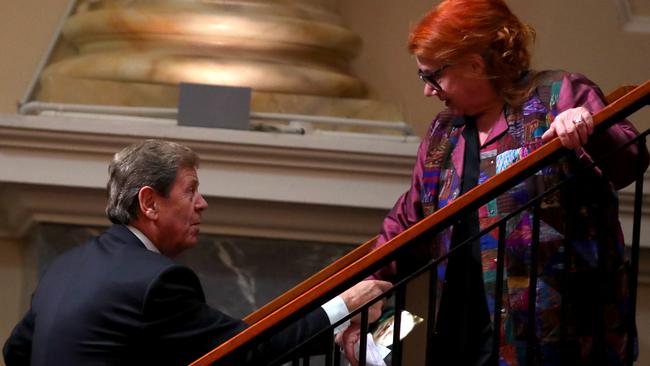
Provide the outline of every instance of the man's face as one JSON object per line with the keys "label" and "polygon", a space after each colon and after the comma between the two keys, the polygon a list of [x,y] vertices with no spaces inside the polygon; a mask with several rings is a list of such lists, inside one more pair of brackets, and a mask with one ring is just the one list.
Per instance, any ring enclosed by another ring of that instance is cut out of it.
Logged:
{"label": "man's face", "polygon": [[209,205],[198,191],[199,181],[195,168],[179,168],[175,180],[167,197],[157,196],[158,208],[158,220],[157,224],[160,235],[156,244],[164,255],[174,257],[184,250],[193,247],[197,243],[202,211]]}

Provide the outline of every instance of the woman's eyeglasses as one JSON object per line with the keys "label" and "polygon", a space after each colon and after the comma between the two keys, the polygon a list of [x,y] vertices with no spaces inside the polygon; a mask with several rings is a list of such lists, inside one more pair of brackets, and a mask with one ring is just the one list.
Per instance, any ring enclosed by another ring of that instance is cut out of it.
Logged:
{"label": "woman's eyeglasses", "polygon": [[418,69],[418,77],[424,82],[432,87],[434,91],[439,93],[443,90],[438,81],[440,79],[442,72],[451,65],[444,65],[438,69],[433,72],[429,74],[424,73],[422,70]]}

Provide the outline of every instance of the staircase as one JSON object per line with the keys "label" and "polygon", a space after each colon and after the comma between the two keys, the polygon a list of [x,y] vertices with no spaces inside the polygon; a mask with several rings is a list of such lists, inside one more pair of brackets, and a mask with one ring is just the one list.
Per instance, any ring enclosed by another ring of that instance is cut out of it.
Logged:
{"label": "staircase", "polygon": [[[373,250],[374,238],[363,244],[339,260],[245,318],[250,327],[194,362],[193,366],[208,365],[223,360],[232,353],[254,348],[256,343],[318,307],[325,302],[393,261],[397,261],[425,239],[444,230],[469,211],[476,210],[570,152],[561,146],[560,141],[556,138],[499,174],[479,185],[378,248]],[[533,219],[533,236],[530,257],[531,268],[535,268],[539,259],[540,211],[545,197],[560,191],[581,177],[579,173],[533,199],[510,214],[479,233],[476,238],[494,230],[498,230],[498,240],[495,300],[493,319],[494,339],[500,339],[504,273],[504,245],[506,228],[510,219],[524,211],[530,212]],[[341,365],[341,354],[333,342],[333,330],[338,323],[291,349],[287,354],[264,364],[273,365],[289,362],[293,365],[323,364],[328,365]],[[641,86],[620,88],[607,97],[608,106],[594,116],[595,133],[601,132],[617,121],[624,119],[650,103],[650,80]],[[450,251],[448,255],[430,260],[402,277],[382,298],[388,297],[397,314],[404,310],[407,288],[419,278],[428,278],[428,290],[418,298],[428,304],[435,304],[439,292],[436,285],[438,266],[457,250],[460,246]],[[633,233],[629,256],[630,273],[629,284],[631,303],[629,329],[634,330],[639,252],[644,163],[640,160],[628,164],[637,164],[639,174],[636,178]],[[409,364],[403,357],[400,338],[401,318],[396,316],[390,358],[392,366]],[[535,332],[535,317],[531,317],[528,325],[527,364],[533,365],[537,338]],[[529,271],[528,313],[535,312],[536,284],[538,280],[538,271]],[[427,337],[427,345],[416,350],[426,365],[433,365],[436,357],[433,353],[431,337]],[[325,355],[311,359],[300,350],[314,342],[324,343]],[[427,306],[426,314],[420,314],[425,320],[426,334],[436,327],[435,306]],[[361,334],[366,334],[369,329],[367,310],[371,303],[349,315],[361,314]],[[646,147],[645,139],[650,130],[645,130],[627,144],[637,144],[640,150]],[[366,364],[366,339],[361,337],[359,360],[361,366]],[[630,360],[635,352],[634,338],[629,337],[626,350]],[[495,342],[494,352],[499,353],[499,342]],[[471,238],[461,245],[469,245],[475,238]]]}

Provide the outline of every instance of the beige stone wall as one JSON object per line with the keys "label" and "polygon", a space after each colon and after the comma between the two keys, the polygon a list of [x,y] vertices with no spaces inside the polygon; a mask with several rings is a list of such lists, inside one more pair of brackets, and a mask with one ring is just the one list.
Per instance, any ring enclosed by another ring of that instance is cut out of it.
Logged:
{"label": "beige stone wall", "polygon": [[[579,0],[573,1],[555,0],[541,1],[511,0],[507,2],[521,19],[534,27],[537,32],[537,40],[534,51],[533,67],[537,69],[559,68],[583,73],[599,84],[606,93],[623,84],[640,83],[650,78],[648,59],[650,55],[650,33],[628,33],[624,32],[613,0]],[[400,106],[407,120],[414,125],[419,134],[424,133],[433,116],[443,107],[439,101],[423,98],[422,84],[417,77],[415,63],[405,48],[410,27],[437,1],[425,0],[413,0],[406,2],[387,0],[338,0],[341,11],[349,26],[362,37],[364,44],[361,55],[353,64],[353,72],[370,85],[373,97],[392,101]],[[635,123],[650,128],[650,111],[645,111],[642,117],[634,118]]]}
{"label": "beige stone wall", "polygon": [[[568,2],[561,0],[538,2],[512,0],[508,3],[520,17],[534,27],[538,33],[533,62],[534,68],[561,68],[584,73],[595,81],[607,92],[621,84],[640,83],[650,78],[647,61],[650,56],[650,34],[624,32],[614,3],[621,0],[579,0]],[[352,71],[363,79],[371,88],[371,96],[381,100],[393,102],[400,107],[407,121],[414,125],[417,133],[422,134],[433,116],[443,106],[438,102],[422,97],[422,85],[416,76],[414,62],[404,48],[410,26],[436,1],[426,0],[411,0],[407,3],[390,0],[364,0],[344,1],[338,0],[340,11],[350,27],[363,38],[364,46],[360,56],[353,62]],[[36,0],[25,0],[18,2],[6,1],[0,3],[4,31],[0,33],[0,49],[8,50],[0,60],[0,112],[14,112],[18,101],[22,98],[69,0],[53,0],[45,2]],[[650,111],[644,111],[633,120],[641,127],[650,127]],[[647,10],[632,2],[641,12]]]}
{"label": "beige stone wall", "polygon": [[22,1],[0,1],[0,20],[2,32],[0,32],[0,49],[2,53],[0,60],[0,79],[2,83],[0,87],[0,112],[12,113],[16,111],[16,105],[23,97],[26,92],[33,75],[46,51],[48,45],[69,1],[65,0],[50,0],[46,1],[34,0],[26,0]]}
{"label": "beige stone wall", "polygon": [[[568,2],[560,0],[533,2],[522,0],[512,0],[508,2],[518,15],[538,31],[533,63],[534,68],[561,68],[584,73],[600,85],[606,93],[621,84],[640,83],[650,78],[647,61],[650,54],[650,34],[624,32],[613,0],[579,0]],[[370,87],[372,97],[397,104],[403,112],[408,122],[412,123],[419,134],[423,133],[432,117],[443,106],[438,102],[422,97],[422,86],[415,74],[414,62],[404,48],[410,26],[437,0],[410,0],[407,7],[403,2],[388,0],[364,0],[344,1],[338,0],[341,12],[351,28],[363,38],[364,48],[352,67],[354,73],[360,76]],[[50,41],[51,36],[67,6],[69,0],[53,0],[45,2],[36,0],[25,0],[19,2],[7,1],[0,2],[3,32],[0,32],[0,47],[8,51],[0,60],[0,112],[14,112],[18,101],[24,96],[30,81]],[[650,111],[643,111],[633,121],[641,127],[650,127]]]}

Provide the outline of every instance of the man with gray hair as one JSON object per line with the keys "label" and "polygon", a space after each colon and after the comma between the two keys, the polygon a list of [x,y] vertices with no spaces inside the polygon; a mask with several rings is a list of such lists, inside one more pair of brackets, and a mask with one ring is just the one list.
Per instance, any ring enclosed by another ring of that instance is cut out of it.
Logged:
{"label": "man with gray hair", "polygon": [[[197,244],[202,212],[209,206],[198,190],[199,184],[197,173],[199,159],[191,149],[176,143],[158,140],[147,140],[128,147],[115,155],[109,166],[107,217],[115,224],[99,236],[63,254],[51,264],[34,292],[30,309],[14,329],[3,350],[6,365],[156,364],[175,365],[188,364],[244,329],[248,325],[207,305],[198,277],[191,269],[175,262],[172,258]],[[315,334],[389,288],[391,283],[380,281],[363,281],[272,337],[256,350],[257,360],[250,354],[236,364],[261,364]],[[379,316],[381,303],[370,310],[371,321]]]}

